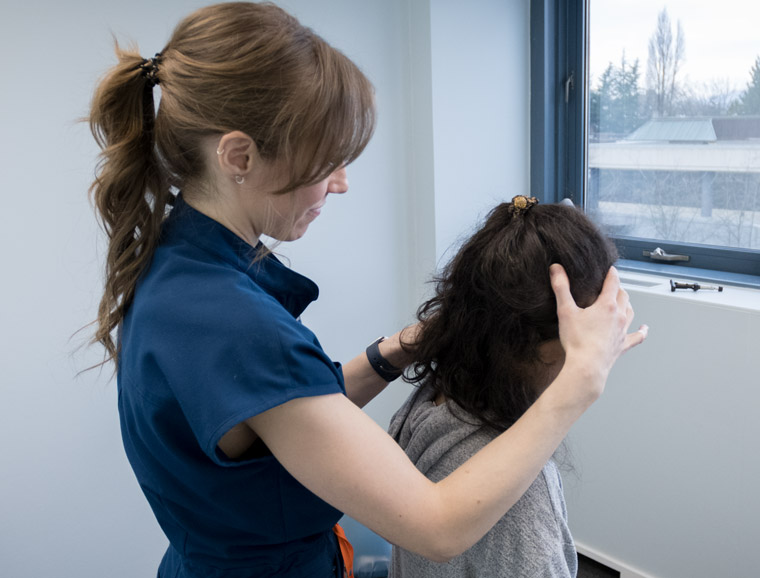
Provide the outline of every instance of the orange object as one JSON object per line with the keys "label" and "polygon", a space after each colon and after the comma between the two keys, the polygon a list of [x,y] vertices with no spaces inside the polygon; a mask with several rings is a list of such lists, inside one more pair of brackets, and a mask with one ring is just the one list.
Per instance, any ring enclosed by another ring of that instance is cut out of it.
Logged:
{"label": "orange object", "polygon": [[354,552],[353,547],[347,538],[343,529],[339,524],[336,524],[333,529],[338,541],[345,569],[344,576],[346,578],[354,578],[353,567]]}

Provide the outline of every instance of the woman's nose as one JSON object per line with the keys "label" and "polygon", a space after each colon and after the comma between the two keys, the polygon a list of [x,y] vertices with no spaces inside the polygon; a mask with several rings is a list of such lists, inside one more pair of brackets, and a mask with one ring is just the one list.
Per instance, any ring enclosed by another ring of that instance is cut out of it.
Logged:
{"label": "woman's nose", "polygon": [[346,167],[341,167],[333,172],[329,178],[328,189],[328,193],[341,194],[348,192],[348,183]]}

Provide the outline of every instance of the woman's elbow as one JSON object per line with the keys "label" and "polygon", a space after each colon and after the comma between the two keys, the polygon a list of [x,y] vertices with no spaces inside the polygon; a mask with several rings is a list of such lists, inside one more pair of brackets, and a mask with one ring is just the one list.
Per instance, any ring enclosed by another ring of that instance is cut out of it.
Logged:
{"label": "woman's elbow", "polygon": [[421,548],[419,547],[409,550],[429,561],[442,564],[447,563],[457,555],[446,549],[433,545],[433,546]]}
{"label": "woman's elbow", "polygon": [[450,532],[435,532],[425,544],[420,547],[417,553],[430,561],[438,563],[447,563],[467,550],[472,544],[468,543],[464,540],[461,532],[455,529]]}
{"label": "woman's elbow", "polygon": [[419,524],[415,533],[417,540],[417,549],[416,553],[431,561],[438,563],[446,563],[463,553],[475,544],[482,536],[478,531],[477,525],[470,524],[476,519],[471,516],[462,516],[452,511],[449,500],[445,499],[438,503],[438,507],[427,512],[424,524]]}
{"label": "woman's elbow", "polygon": [[429,495],[433,499],[416,501],[417,507],[407,521],[403,537],[398,535],[398,545],[435,563],[447,563],[473,546],[482,536],[479,532],[477,517],[470,513],[463,514],[460,508],[453,507],[448,495],[435,491]]}

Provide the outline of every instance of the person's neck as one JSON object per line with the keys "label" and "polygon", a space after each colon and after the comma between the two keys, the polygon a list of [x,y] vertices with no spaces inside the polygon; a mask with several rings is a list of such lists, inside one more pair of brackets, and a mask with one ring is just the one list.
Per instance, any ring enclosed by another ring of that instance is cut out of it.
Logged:
{"label": "person's neck", "polygon": [[251,220],[246,218],[248,212],[236,202],[230,200],[228,196],[224,195],[198,194],[183,194],[185,202],[199,212],[219,223],[249,244],[254,247],[258,244],[260,236]]}
{"label": "person's neck", "polygon": [[[552,343],[548,348],[541,351],[544,356],[551,355],[548,361],[545,359],[540,361],[534,366],[534,370],[531,374],[523,376],[527,383],[534,388],[537,396],[540,396],[546,389],[557,377],[564,363],[564,351],[557,344]],[[448,398],[440,391],[433,400],[434,405],[439,406],[446,404]]]}

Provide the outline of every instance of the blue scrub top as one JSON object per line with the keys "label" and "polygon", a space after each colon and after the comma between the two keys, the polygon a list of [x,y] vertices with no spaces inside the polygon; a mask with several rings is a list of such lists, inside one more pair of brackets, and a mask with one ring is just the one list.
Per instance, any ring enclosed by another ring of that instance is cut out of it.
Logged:
{"label": "blue scrub top", "polygon": [[318,288],[311,280],[287,268],[272,255],[253,263],[257,250],[227,229],[186,204],[180,195],[163,228],[161,243],[140,282],[121,328],[118,379],[120,421],[125,450],[139,483],[171,545],[161,565],[161,577],[330,576],[337,548],[331,529],[342,514],[297,482],[272,455],[233,462],[216,448],[220,438],[235,424],[295,398],[346,392],[340,366],[329,359],[312,333],[297,320],[307,305],[318,297]]}

